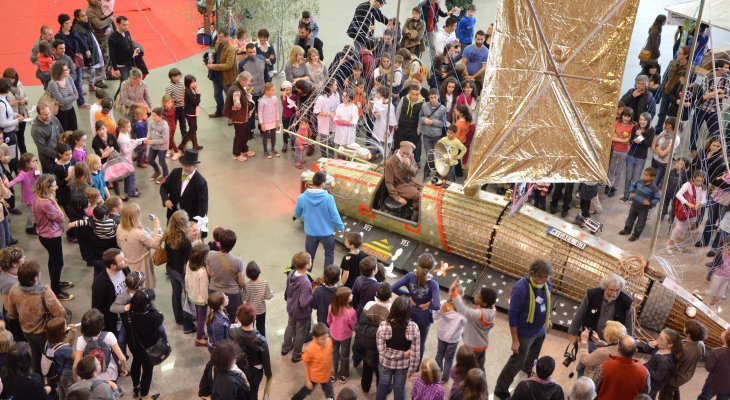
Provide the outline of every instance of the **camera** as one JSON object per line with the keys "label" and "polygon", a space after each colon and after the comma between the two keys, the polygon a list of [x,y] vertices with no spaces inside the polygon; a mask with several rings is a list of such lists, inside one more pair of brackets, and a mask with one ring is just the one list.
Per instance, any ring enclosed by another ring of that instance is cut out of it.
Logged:
{"label": "camera", "polygon": [[[569,368],[572,363],[576,361],[577,357],[577,350],[578,350],[577,346],[573,346],[570,342],[566,347],[565,351],[564,352],[564,359],[562,363],[566,368]],[[571,348],[572,345],[572,350]]]}

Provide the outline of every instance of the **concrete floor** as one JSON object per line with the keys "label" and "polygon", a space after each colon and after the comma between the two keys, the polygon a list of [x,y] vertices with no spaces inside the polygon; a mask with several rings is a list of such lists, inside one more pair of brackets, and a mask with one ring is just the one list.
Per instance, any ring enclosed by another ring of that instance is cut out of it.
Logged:
{"label": "concrete floor", "polygon": [[[292,365],[289,358],[278,356],[287,318],[282,295],[284,284],[283,266],[288,264],[292,254],[303,249],[303,235],[301,224],[290,219],[299,189],[299,170],[293,168],[293,156],[290,152],[279,159],[267,160],[261,156],[261,143],[258,137],[251,142],[258,155],[244,164],[230,159],[233,130],[221,119],[212,120],[203,115],[199,119],[199,140],[205,147],[201,154],[200,171],[208,181],[211,195],[209,216],[212,227],[223,225],[236,231],[240,239],[232,252],[246,260],[256,260],[262,268],[263,278],[269,281],[275,293],[268,309],[269,341],[274,372],[274,384],[271,399],[287,399],[305,382],[302,364]],[[203,367],[209,358],[206,349],[193,347],[193,336],[182,334],[182,329],[171,323],[170,286],[165,283],[164,270],[159,269],[158,303],[167,317],[166,325],[173,349],[170,359],[155,369],[152,393],[162,392],[162,399],[196,399],[197,386]],[[91,271],[80,258],[76,245],[64,243],[65,266],[62,278],[75,282],[76,286],[70,290],[78,299],[66,304],[74,313],[74,322],[90,307]],[[332,55],[346,43],[344,32],[356,2],[348,0],[346,8],[336,7],[336,0],[321,0],[318,18],[326,54]],[[648,225],[641,240],[631,243],[616,235],[629,208],[617,202],[617,197],[603,202],[605,209],[597,218],[606,224],[602,236],[620,246],[647,255],[652,224]],[[487,373],[490,391],[510,351],[508,327],[505,314],[499,314],[487,358]],[[685,285],[691,288],[702,286],[703,257],[699,252],[669,259],[681,273]],[[202,107],[204,114],[214,110],[211,85],[199,55],[175,63],[186,74],[191,73],[198,77],[203,96]],[[158,187],[147,179],[152,170],[137,169],[138,186],[143,195],[138,202],[146,213],[164,214],[157,192]],[[641,2],[631,54],[636,54],[646,37],[642,34],[668,1]],[[45,262],[46,254],[39,242],[22,231],[24,216],[13,218],[12,229],[30,258]],[[155,103],[160,99],[167,81],[167,67],[152,71],[146,81]],[[561,332],[550,332],[542,352],[561,360],[567,336]],[[477,0],[479,26],[484,27],[493,20],[496,2],[492,0]],[[700,367],[695,378],[682,389],[684,397],[698,394],[707,373]],[[567,390],[571,383],[567,369],[559,365],[553,377]],[[639,69],[629,57],[625,86],[629,87]],[[427,341],[426,357],[435,357],[436,335],[434,330]],[[353,369],[353,378],[347,384],[335,384],[336,392],[345,385],[359,389],[359,370]],[[672,29],[666,29],[663,54],[670,53]],[[395,1],[391,1],[383,8],[387,16],[394,16]],[[88,116],[87,110],[79,110],[78,115],[81,127],[85,126]],[[40,98],[40,87],[30,87],[30,98]],[[123,377],[120,384],[131,394],[131,381]],[[660,250],[666,238],[666,227],[661,227]],[[403,3],[403,10],[409,10],[416,2],[411,0]],[[321,271],[322,256],[315,261],[315,272]],[[36,83],[32,77],[24,78],[25,85]],[[337,260],[345,253],[338,247]],[[171,169],[179,165],[167,159]],[[111,88],[116,89],[117,82],[112,82]],[[33,152],[36,147],[30,143],[29,147]],[[577,211],[572,210],[569,221]]]}

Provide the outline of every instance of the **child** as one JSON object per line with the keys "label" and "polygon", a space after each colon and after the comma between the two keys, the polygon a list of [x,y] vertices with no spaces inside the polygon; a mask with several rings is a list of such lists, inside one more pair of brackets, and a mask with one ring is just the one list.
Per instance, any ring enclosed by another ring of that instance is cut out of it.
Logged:
{"label": "child", "polygon": [[113,195],[108,198],[104,203],[108,210],[109,216],[118,226],[121,221],[121,213],[124,207],[124,203],[121,198],[121,197]]}
{"label": "child", "polygon": [[466,318],[466,323],[463,337],[464,343],[474,354],[481,369],[484,370],[485,352],[489,344],[489,334],[494,325],[494,320],[496,312],[495,304],[497,297],[496,291],[490,288],[483,288],[475,295],[474,300],[475,308],[467,307],[464,302],[461,294],[463,291],[457,279],[452,284],[450,288],[450,296],[456,310]]}
{"label": "child", "polygon": [[341,270],[337,266],[332,265],[325,268],[323,277],[319,279],[323,282],[315,288],[312,301],[312,308],[316,310],[317,322],[329,325],[327,321],[328,311],[337,290],[337,284],[340,280]]}
{"label": "child", "polygon": [[358,108],[358,115],[361,119],[363,116],[363,111],[366,109],[368,101],[367,95],[365,92],[365,81],[361,79],[354,82],[353,102]]}
{"label": "child", "polygon": [[462,382],[466,377],[467,373],[474,368],[479,368],[475,354],[467,345],[463,345],[458,348],[455,359],[456,361],[450,375],[453,380],[451,387],[450,396],[449,398],[456,398],[454,394],[458,392]]}
{"label": "child", "polygon": [[193,246],[188,263],[188,269],[185,275],[185,287],[187,295],[189,301],[195,305],[196,327],[196,332],[195,347],[207,347],[207,342],[204,338],[204,330],[207,308],[208,278],[206,259],[209,253],[209,247],[201,243]]}
{"label": "child", "polygon": [[[306,331],[311,319],[312,286],[307,274],[311,265],[311,256],[305,252],[300,252],[293,255],[292,264],[295,270],[290,272],[287,278],[287,283],[285,293],[285,297],[287,304],[288,321],[282,346],[281,353],[283,357],[293,350],[292,363],[296,363],[302,360],[302,348],[305,341]],[[326,382],[328,382],[332,371],[328,372]],[[330,346],[330,353],[328,357],[331,363],[331,343]],[[326,336],[326,326],[323,325],[325,332]]]}
{"label": "child", "polygon": [[457,105],[466,105],[469,111],[469,116],[473,115],[476,110],[477,102],[476,96],[473,95],[476,89],[474,81],[466,81],[462,83],[462,92],[457,98]]}
{"label": "child", "polygon": [[[183,132],[183,139],[179,146],[180,151],[184,150],[188,141],[192,141],[193,147],[194,150],[199,151],[204,148],[198,144],[197,135],[197,108],[200,103],[201,97],[198,91],[196,79],[193,75],[186,75],[184,79],[185,90],[184,101],[184,109],[185,119],[187,123],[187,132]],[[183,125],[181,123],[181,130]]]}
{"label": "child", "polygon": [[[112,389],[116,391],[117,387],[114,383],[119,377],[127,374],[127,370],[126,359],[123,354],[114,333],[103,330],[104,326],[104,316],[99,310],[92,308],[82,316],[80,329],[82,335],[77,338],[74,346],[75,350],[73,367],[75,374],[78,362],[85,356],[92,355],[101,362],[97,379],[109,382]],[[113,353],[117,357],[112,357]]]}
{"label": "child", "polygon": [[95,119],[95,130],[99,131],[97,122],[103,121],[106,126],[108,132],[115,136],[116,132],[116,123],[112,115],[112,109],[113,103],[111,98],[107,97],[107,98],[102,99],[100,104],[101,108],[100,110],[96,112]]}
{"label": "child", "polygon": [[312,38],[311,37],[312,42],[318,36],[319,28],[317,23],[312,16],[310,11],[302,11],[301,18],[297,26],[303,24],[308,26],[311,32]]}
{"label": "child", "polygon": [[[624,225],[624,229],[618,235],[629,235],[633,227],[635,232],[629,238],[629,242],[633,242],[640,237],[646,223],[646,219],[649,214],[649,210],[659,202],[659,197],[661,194],[654,183],[654,179],[656,176],[656,170],[651,167],[645,169],[640,181],[634,182],[629,193],[629,199],[633,200],[629,211],[629,215]],[[637,226],[634,229],[634,220]]]}
{"label": "child", "polygon": [[360,251],[360,247],[362,243],[362,235],[358,232],[348,232],[345,236],[345,246],[348,250],[348,253],[342,259],[340,267],[342,274],[340,284],[349,288],[352,289],[353,286],[356,279],[360,274],[359,265],[362,260],[367,257],[367,254]]}
{"label": "child", "polygon": [[[89,132],[95,131],[96,116],[97,112],[102,111],[102,106],[101,104],[102,100],[109,97],[107,93],[104,89],[96,88],[95,91],[95,102],[91,106],[89,110],[90,124],[90,128]],[[114,119],[113,107],[109,112],[110,118]]]}
{"label": "child", "polygon": [[455,124],[451,124],[447,129],[447,136],[440,139],[437,143],[440,143],[444,145],[448,151],[447,161],[450,168],[448,177],[453,181],[456,181],[456,172],[455,168],[460,164],[460,161],[466,153],[467,150],[463,143],[456,137],[458,129]]}
{"label": "child", "polygon": [[634,125],[629,140],[629,148],[626,159],[626,169],[624,195],[620,201],[623,203],[629,201],[629,192],[633,183],[641,180],[640,173],[645,163],[649,148],[653,142],[654,134],[654,129],[650,125],[652,117],[650,113],[644,112],[638,118],[638,124]]}
{"label": "child", "polygon": [[435,365],[443,374],[440,379],[444,383],[448,381],[451,368],[458,344],[461,340],[466,320],[464,316],[456,311],[452,300],[444,302],[440,310],[434,313],[434,319],[438,321],[437,333],[438,343]]}
{"label": "child", "polygon": [[[145,139],[148,133],[147,114],[143,108],[138,107],[135,110],[136,121],[133,128],[134,132],[133,138],[140,139]],[[141,168],[147,168],[147,143],[143,142],[135,149],[137,165]]]}
{"label": "child", "polygon": [[258,39],[258,43],[256,45],[256,54],[261,56],[265,59],[267,70],[268,70],[266,78],[269,82],[273,77],[275,72],[274,70],[276,63],[276,55],[275,50],[273,45],[268,42],[270,34],[268,30],[263,28],[258,30],[257,35]]}
{"label": "child", "polygon": [[69,186],[72,194],[76,192],[84,192],[87,187],[91,185],[91,175],[88,166],[85,162],[74,165],[73,170],[73,175],[69,183]]}
{"label": "child", "polygon": [[317,384],[321,385],[326,397],[330,399],[334,398],[333,382],[330,379],[333,372],[333,361],[332,357],[333,349],[333,341],[329,338],[328,329],[323,323],[316,323],[312,329],[312,334],[314,339],[307,347],[303,355],[303,360],[305,365],[306,383],[292,398],[292,400],[300,400],[309,396]]}
{"label": "child", "polygon": [[706,347],[704,341],[706,339],[708,331],[704,324],[694,319],[687,319],[684,328],[684,333],[685,339],[681,342],[682,350],[682,357],[671,374],[667,383],[659,395],[659,399],[671,399],[679,395],[679,388],[691,380],[698,364],[700,360],[705,358]]}
{"label": "child", "polygon": [[[469,140],[469,132],[473,123],[472,114],[468,106],[461,104],[457,104],[455,112],[455,117],[457,130],[456,137],[460,142],[466,146]],[[464,169],[460,160],[459,163],[455,166],[456,176],[462,177]],[[466,152],[462,158],[466,164],[467,160],[468,147]],[[466,86],[464,86],[465,90]]]}
{"label": "child", "polygon": [[77,130],[72,133],[68,138],[68,143],[72,148],[72,155],[75,164],[82,163],[86,162],[86,157],[87,135],[83,131]]}
{"label": "child", "polygon": [[363,78],[363,64],[359,61],[355,61],[352,66],[352,75],[348,76],[344,83],[344,86],[346,89],[355,87],[355,82],[360,81],[366,82]]}
{"label": "child", "polygon": [[[334,95],[334,90],[336,90],[336,81],[332,80],[325,85],[321,93],[317,98],[314,105],[313,112],[317,117],[317,132],[319,135],[319,140],[323,145],[332,146],[332,139],[330,135],[330,127],[333,123],[333,119],[337,106],[331,99]],[[332,158],[333,152],[324,147],[321,147],[321,153],[322,157]]]}
{"label": "child", "polygon": [[675,130],[677,121],[675,117],[666,117],[664,124],[664,131],[655,137],[651,147],[653,155],[651,165],[653,167],[657,170],[657,175],[654,183],[657,187],[662,186],[664,177],[669,161],[669,155],[671,151],[670,144],[673,141],[674,150],[676,151],[680,144],[680,136],[676,134]]}
{"label": "child", "polygon": [[682,345],[680,335],[674,329],[663,329],[657,339],[649,342],[649,346],[656,351],[644,365],[649,372],[651,382],[649,395],[654,400],[658,393],[663,389],[676,365],[682,358]]}
{"label": "child", "polygon": [[[583,182],[579,184],[578,190],[580,199],[580,205],[581,213],[580,215],[584,218],[590,218],[590,207],[594,198],[598,197],[598,186],[597,182]],[[576,221],[578,220],[576,217]]]}
{"label": "child", "polygon": [[[666,193],[664,193],[664,202],[662,207],[661,220],[663,220],[667,214],[669,208],[672,204],[672,201],[680,187],[688,181],[687,165],[689,165],[689,161],[684,158],[674,158],[674,168],[669,173],[668,184],[666,189]],[[673,220],[673,216],[670,216],[670,220]]]}
{"label": "child", "polygon": [[296,94],[292,93],[292,85],[288,80],[281,83],[281,92],[280,99],[282,110],[283,142],[281,152],[286,153],[289,147],[294,148],[294,138],[289,136],[288,130],[292,129],[292,125],[297,109],[297,99]]}
{"label": "child", "polygon": [[87,163],[91,175],[92,183],[93,187],[100,191],[103,201],[110,196],[109,190],[106,186],[105,177],[102,168],[101,158],[95,154],[93,154],[88,156]]}
{"label": "child", "polygon": [[59,143],[56,148],[56,159],[53,170],[53,173],[56,178],[56,181],[58,188],[56,192],[56,200],[65,210],[68,205],[70,198],[70,190],[69,183],[73,174],[72,154],[71,149],[66,143]]}
{"label": "child", "polygon": [[51,70],[54,60],[52,56],[51,43],[42,39],[39,43],[38,62],[38,67],[41,72],[50,74]]}
{"label": "child", "polygon": [[36,156],[31,153],[25,153],[20,157],[19,168],[20,171],[16,177],[6,185],[9,189],[20,182],[21,186],[22,201],[29,209],[26,221],[26,234],[37,235],[36,230],[35,216],[32,208],[36,198],[34,192],[34,188],[37,178],[41,174]]}
{"label": "child", "polygon": [[[657,204],[660,198],[660,192],[653,182],[656,175],[656,169],[649,167],[644,170],[641,181],[635,182],[632,186],[629,193],[629,197],[632,201],[631,207],[623,229],[618,235],[630,235],[629,241],[634,241],[638,239],[644,228],[649,211],[653,206]],[[634,227],[633,235],[630,233]],[[636,226],[633,225],[636,220]]]}
{"label": "child", "polygon": [[671,233],[666,245],[667,251],[671,256],[674,251],[683,252],[682,242],[684,242],[692,226],[696,227],[698,211],[707,202],[707,194],[704,188],[705,175],[703,171],[695,171],[692,181],[685,183],[676,194],[673,200],[673,214],[676,218],[676,223]]}
{"label": "child", "polygon": [[633,109],[629,107],[624,107],[621,112],[619,119],[614,122],[614,132],[612,136],[612,152],[609,165],[608,184],[606,188],[608,196],[613,198],[619,186],[626,164],[626,158],[629,148],[629,137],[634,126],[633,119]]}
{"label": "child", "polygon": [[[278,109],[275,94],[274,85],[270,82],[264,83],[264,95],[258,100],[258,116],[260,128],[262,132],[262,136],[264,153],[267,159],[271,159],[272,155],[280,158],[280,154],[275,150],[276,138],[276,132],[281,128],[281,123],[278,114]],[[271,154],[267,145],[269,141],[271,145]]]}
{"label": "child", "polygon": [[106,163],[110,154],[114,151],[118,149],[118,143],[116,139],[116,132],[110,136],[107,125],[103,122],[105,121],[97,120],[95,127],[95,135],[92,141],[92,148],[95,154],[100,157],[102,163]]}
{"label": "child", "polygon": [[[64,399],[70,387],[73,383],[72,369],[73,361],[73,351],[69,343],[75,342],[76,331],[74,326],[67,326],[66,321],[62,318],[56,317],[47,322],[45,328],[46,342],[43,355],[41,359],[42,368],[48,385],[56,389],[59,399]],[[71,331],[71,337],[67,338],[66,332]],[[43,364],[48,365],[48,371],[43,368]]]}
{"label": "child", "polygon": [[[168,76],[170,80],[170,84],[165,88],[165,94],[172,97],[174,109],[174,119],[180,127],[180,131],[183,138],[187,136],[185,105],[185,99],[186,87],[182,81],[182,74],[180,70],[176,68],[171,68],[168,73]],[[170,124],[170,139],[173,140],[174,132],[173,124]],[[172,142],[171,148],[176,148]],[[181,151],[175,151],[180,155]]]}
{"label": "child", "polygon": [[356,311],[359,318],[366,304],[374,298],[380,284],[378,282],[375,278],[377,267],[377,259],[372,256],[368,256],[360,261],[360,276],[355,279],[352,290],[353,296],[352,304]]}
{"label": "child", "polygon": [[396,106],[390,104],[390,89],[384,86],[382,86],[375,90],[375,98],[372,104],[372,113],[375,118],[373,124],[372,135],[383,147],[385,143],[392,144],[392,135],[393,129],[397,124],[397,120],[395,116],[395,112]]}
{"label": "child", "polygon": [[91,187],[86,187],[83,191],[89,201],[89,205],[85,212],[88,218],[93,218],[93,209],[98,205],[103,203],[100,192],[98,189]]}
{"label": "child", "polygon": [[256,311],[256,319],[255,327],[264,337],[266,334],[266,305],[265,301],[269,300],[273,298],[273,292],[268,282],[264,280],[259,280],[261,272],[260,268],[255,261],[250,261],[246,267],[246,275],[249,280],[245,285],[245,293],[244,300],[252,303]]}
{"label": "child", "polygon": [[118,396],[111,386],[111,382],[108,382],[102,379],[98,379],[98,376],[101,372],[101,365],[96,357],[92,355],[88,355],[80,359],[76,366],[75,373],[81,380],[70,386],[66,395],[70,399],[80,399],[88,395],[85,393],[90,393],[92,397],[86,397],[90,399],[109,400],[115,400]]}
{"label": "child", "polygon": [[337,106],[334,117],[335,132],[334,139],[334,144],[346,147],[352,145],[356,140],[358,117],[358,109],[356,105],[352,103],[353,94],[351,90],[347,90],[342,93],[341,99],[342,103]]}
{"label": "child", "polygon": [[393,59],[393,81],[391,84],[392,88],[391,93],[393,104],[397,107],[399,100],[399,94],[402,90],[406,79],[403,70],[403,64],[404,58],[400,55],[396,55]]}
{"label": "child", "polygon": [[546,200],[550,187],[550,183],[542,182],[535,182],[533,190],[533,194],[535,207],[541,210],[546,211]]}
{"label": "child", "polygon": [[421,364],[421,371],[420,375],[415,382],[412,389],[411,394],[411,399],[430,400],[444,400],[444,390],[443,386],[439,380],[439,375],[441,375],[441,371],[437,364],[437,362],[432,359],[424,359]]}
{"label": "child", "polygon": [[295,167],[302,170],[304,151],[305,153],[305,148],[308,144],[306,139],[312,137],[312,132],[309,123],[305,121],[300,121],[298,130],[297,131],[298,136],[296,137],[295,144]]}
{"label": "child", "polygon": [[[158,107],[152,111],[152,121],[149,122],[149,136],[144,143],[151,145],[148,154],[149,161],[155,171],[150,180],[155,182],[160,185],[164,183],[167,179],[168,173],[168,167],[165,159],[169,146],[169,140],[170,132],[168,124],[163,118],[163,109]],[[161,166],[162,175],[159,167],[155,159],[158,158]]]}
{"label": "child", "polygon": [[350,305],[352,298],[352,293],[350,289],[346,287],[340,287],[337,290],[330,306],[327,318],[327,324],[330,328],[333,345],[333,352],[334,372],[332,376],[339,380],[341,383],[345,383],[350,377],[349,368],[349,360],[352,338],[356,322],[356,312]]}
{"label": "child", "polygon": [[476,9],[475,4],[469,4],[466,9],[466,15],[461,18],[458,23],[456,30],[456,35],[462,48],[463,49],[472,44],[474,36],[474,28],[476,21],[474,16]]}
{"label": "child", "polygon": [[[129,120],[123,117],[118,121],[118,128],[117,141],[119,148],[120,155],[125,158],[131,163],[133,162],[132,155],[140,146],[144,146],[144,138],[131,139],[130,133],[132,128]],[[128,197],[139,197],[140,193],[136,186],[136,178],[134,170],[131,174],[124,178],[124,188],[125,192]]]}
{"label": "child", "polygon": [[229,338],[230,334],[230,321],[225,309],[228,304],[228,296],[224,293],[220,291],[216,291],[209,295],[207,299],[207,304],[210,309],[206,321],[208,340],[207,344],[209,351],[213,349],[217,343],[221,342]]}
{"label": "child", "polygon": [[111,240],[116,242],[116,234],[118,223],[110,216],[108,207],[104,204],[98,204],[93,211],[93,218],[92,229],[95,236],[102,240]]}
{"label": "child", "polygon": [[168,147],[165,156],[167,158],[171,157],[173,161],[177,161],[182,155],[174,141],[174,135],[176,127],[176,110],[174,106],[174,102],[171,96],[167,94],[164,94],[162,100],[162,107],[164,119],[167,123],[169,131],[168,138]]}

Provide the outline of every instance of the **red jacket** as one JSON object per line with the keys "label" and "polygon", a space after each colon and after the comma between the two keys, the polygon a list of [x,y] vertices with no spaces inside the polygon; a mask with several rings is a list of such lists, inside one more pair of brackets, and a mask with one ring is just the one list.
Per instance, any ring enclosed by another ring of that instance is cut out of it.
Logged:
{"label": "red jacket", "polygon": [[626,358],[610,355],[610,360],[603,362],[594,380],[597,382],[598,392],[597,400],[632,400],[637,394],[644,393],[649,393],[650,387],[648,370],[637,359],[631,358]]}

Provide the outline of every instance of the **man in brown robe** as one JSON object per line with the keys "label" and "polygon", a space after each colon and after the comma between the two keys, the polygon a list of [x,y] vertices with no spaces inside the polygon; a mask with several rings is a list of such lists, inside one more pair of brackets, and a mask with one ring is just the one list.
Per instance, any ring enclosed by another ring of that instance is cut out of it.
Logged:
{"label": "man in brown robe", "polygon": [[418,165],[415,161],[413,153],[415,145],[408,141],[402,141],[398,150],[386,161],[385,168],[385,183],[389,196],[400,203],[404,205],[411,201],[413,206],[415,215],[417,215],[418,209],[418,201],[421,185],[414,178],[418,172]]}

